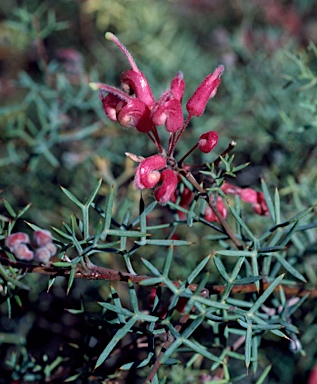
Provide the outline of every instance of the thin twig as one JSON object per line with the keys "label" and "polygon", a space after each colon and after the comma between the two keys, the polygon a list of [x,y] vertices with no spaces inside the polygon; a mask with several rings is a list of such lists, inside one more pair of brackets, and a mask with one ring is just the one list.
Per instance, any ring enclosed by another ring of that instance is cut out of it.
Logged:
{"label": "thin twig", "polygon": [[[80,264],[77,264],[74,277],[80,279],[93,280],[116,281],[126,282],[130,281],[136,284],[140,284],[143,281],[152,278],[152,276],[142,275],[136,275],[98,266],[92,263],[88,263],[86,271]],[[26,273],[36,273],[56,277],[69,277],[72,268],[67,268],[57,267],[52,264],[50,265],[45,265],[33,264],[29,262],[22,262],[9,259],[2,253],[0,257],[0,263],[3,265],[8,265],[21,270]],[[287,296],[297,296],[302,297],[308,294],[310,298],[317,298],[317,289],[305,289],[303,285],[289,286],[283,284],[276,287],[275,291],[279,292],[281,286]],[[235,285],[231,290],[232,294],[243,293],[253,293],[258,291],[254,283],[249,284]],[[226,285],[207,285],[206,287],[210,294],[222,294],[226,288]],[[198,285],[196,284],[189,284],[187,288],[193,292],[197,291]],[[264,281],[261,287],[263,291],[269,286],[269,283]],[[180,287],[181,281],[174,281],[173,283],[176,287]],[[165,283],[155,285],[165,287]]]}

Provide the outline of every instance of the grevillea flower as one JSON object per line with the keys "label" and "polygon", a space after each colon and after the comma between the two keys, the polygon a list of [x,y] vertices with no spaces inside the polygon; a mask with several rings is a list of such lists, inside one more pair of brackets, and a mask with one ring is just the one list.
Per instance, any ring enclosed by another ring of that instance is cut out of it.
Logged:
{"label": "grevillea flower", "polygon": [[166,165],[166,158],[163,156],[158,154],[149,157],[143,160],[139,165],[136,171],[134,182],[136,188],[141,189],[148,188],[152,188],[156,186],[160,180],[161,176],[159,170],[163,169]]}
{"label": "grevillea flower", "polygon": [[170,200],[176,189],[178,181],[177,173],[174,170],[170,169],[166,169],[162,171],[160,181],[161,181],[161,185],[160,185],[155,189],[154,193],[155,199],[159,202],[164,205]]}
{"label": "grevillea flower", "polygon": [[198,142],[198,146],[199,150],[205,153],[209,153],[210,152],[214,149],[218,142],[218,136],[217,132],[213,131],[209,131],[201,135]]}
{"label": "grevillea flower", "polygon": [[[155,101],[151,88],[145,76],[138,68],[131,54],[114,34],[107,32],[106,38],[116,44],[126,57],[130,65],[130,69],[126,70],[121,76],[121,89],[102,83],[90,83],[92,89],[99,90],[99,94],[106,116],[112,121],[118,121],[123,127],[134,128],[140,132],[147,134],[156,147],[158,154],[149,157],[141,161],[137,168],[134,181],[135,187],[139,189],[150,188],[155,188],[154,195],[157,201],[165,205],[172,197],[177,185],[177,173],[178,163],[182,164],[184,159],[197,147],[203,152],[208,153],[214,148],[218,140],[218,134],[213,131],[203,134],[193,148],[178,162],[174,158],[175,148],[190,120],[194,116],[199,116],[204,112],[208,100],[215,96],[220,82],[220,77],[225,68],[221,64],[214,72],[206,77],[186,104],[188,115],[185,120],[182,107],[182,100],[185,88],[185,83],[182,72],[178,72],[170,83],[170,87],[162,93],[160,97]],[[157,127],[164,125],[169,135],[167,148],[163,147]]]}
{"label": "grevillea flower", "polygon": [[256,214],[264,216],[269,216],[269,211],[265,200],[264,193],[256,191],[251,188],[241,188],[226,182],[221,188],[224,193],[228,194],[232,194],[240,196],[241,200],[246,202],[252,205],[253,210]]}
{"label": "grevillea flower", "polygon": [[209,99],[214,97],[221,82],[220,78],[224,70],[224,66],[220,64],[213,73],[207,76],[204,80],[199,86],[192,96],[188,101],[186,105],[186,108],[190,116],[194,116],[198,117],[202,115],[204,112]]}
{"label": "grevillea flower", "polygon": [[[207,205],[204,212],[204,217],[207,221],[212,222],[219,222],[219,220],[212,209],[209,205]],[[224,219],[227,217],[227,210],[223,202],[223,199],[219,196],[218,196],[216,204],[216,206],[219,212]]]}
{"label": "grevillea flower", "polygon": [[184,119],[182,109],[181,102],[185,87],[185,83],[181,71],[176,76],[171,82],[169,90],[164,91],[158,100],[155,104],[151,112],[151,117],[153,125],[159,126],[165,124],[166,130],[171,133],[179,131],[183,125]]}

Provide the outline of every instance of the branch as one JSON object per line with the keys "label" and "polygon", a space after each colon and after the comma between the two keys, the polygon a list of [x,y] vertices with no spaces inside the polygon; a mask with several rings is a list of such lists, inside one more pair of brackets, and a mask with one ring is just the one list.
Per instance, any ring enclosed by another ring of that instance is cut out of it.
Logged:
{"label": "branch", "polygon": [[[98,266],[92,263],[86,263],[86,270],[81,264],[77,264],[74,277],[80,279],[93,280],[116,281],[126,282],[130,281],[136,284],[139,284],[143,281],[154,277],[151,276],[143,275],[136,275]],[[10,266],[19,269],[27,273],[37,273],[55,277],[59,276],[64,277],[69,277],[71,269],[67,268],[56,267],[53,265],[41,265],[12,260],[6,257],[0,256],[0,264]],[[303,285],[295,285],[297,286],[278,285],[274,290],[278,292],[281,286],[287,296],[297,296],[301,297],[308,294],[310,298],[317,298],[317,289],[305,289]],[[234,286],[231,291],[233,294],[242,293],[251,293],[258,292],[257,287],[253,284],[237,285]],[[222,294],[226,288],[226,285],[207,285],[205,289],[208,289],[210,294]],[[197,291],[198,285],[196,284],[189,284],[188,288],[193,292]],[[269,286],[269,282],[262,282],[262,290],[265,290]],[[180,287],[181,281],[174,281],[173,283],[176,287]],[[157,286],[165,286],[162,282]]]}

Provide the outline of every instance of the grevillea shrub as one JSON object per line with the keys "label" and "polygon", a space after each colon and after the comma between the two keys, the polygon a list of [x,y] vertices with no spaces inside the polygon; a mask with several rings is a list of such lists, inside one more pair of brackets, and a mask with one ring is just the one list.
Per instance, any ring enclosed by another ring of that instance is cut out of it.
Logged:
{"label": "grevillea shrub", "polygon": [[[1,366],[3,382],[154,383],[230,383],[234,382],[261,383],[269,379],[275,355],[269,352],[287,347],[290,354],[305,354],[301,339],[300,314],[316,295],[313,285],[316,274],[299,260],[312,250],[316,241],[314,207],[304,207],[291,214],[283,209],[287,203],[277,190],[272,191],[263,178],[260,187],[249,185],[239,186],[235,179],[249,164],[235,164],[234,153],[237,143],[226,138],[220,129],[197,131],[191,127],[213,108],[213,98],[217,97],[221,105],[221,82],[230,70],[219,63],[195,89],[188,91],[190,96],[184,101],[186,73],[177,72],[167,89],[158,96],[128,50],[114,34],[108,32],[106,36],[125,56],[130,66],[121,74],[119,87],[92,81],[89,86],[100,95],[92,95],[95,114],[104,111],[107,127],[115,125],[115,159],[126,156],[126,167],[116,179],[99,156],[96,160],[104,171],[104,179],[95,182],[93,189],[85,188],[85,180],[95,176],[87,174],[77,182],[85,191],[85,198],[79,197],[78,189],[61,187],[59,193],[67,198],[68,205],[74,210],[68,219],[61,217],[62,225],[43,228],[34,220],[25,222],[22,218],[31,210],[30,205],[18,210],[5,200],[1,215],[0,274],[1,300],[9,318],[19,321],[20,338],[12,341],[9,330],[2,333],[3,340],[11,347],[3,349]],[[78,62],[80,56],[71,51],[63,51],[58,54],[66,60]],[[129,136],[129,152],[121,150],[121,134]],[[50,329],[53,341],[41,345],[41,339],[48,338],[44,330]],[[54,163],[54,155],[45,154]],[[312,368],[311,381],[316,376]],[[61,86],[57,76],[56,87]]]}

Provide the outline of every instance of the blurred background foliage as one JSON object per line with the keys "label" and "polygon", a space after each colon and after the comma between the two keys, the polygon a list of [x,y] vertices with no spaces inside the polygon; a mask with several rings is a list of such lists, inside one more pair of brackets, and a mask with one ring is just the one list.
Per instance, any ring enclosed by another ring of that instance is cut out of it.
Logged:
{"label": "blurred background foliage", "polygon": [[[4,198],[17,208],[33,203],[25,218],[41,227],[58,226],[74,208],[60,191],[59,184],[70,190],[82,201],[100,178],[104,179],[99,198],[101,203],[113,183],[117,189],[116,208],[120,217],[120,207],[128,201],[135,202],[138,195],[131,186],[134,165],[123,156],[126,151],[146,156],[154,153],[154,146],[137,132],[125,131],[105,118],[97,95],[86,85],[91,81],[99,81],[118,86],[120,73],[128,67],[122,53],[112,44],[104,39],[104,32],[110,31],[116,34],[132,53],[139,67],[147,76],[155,96],[159,96],[179,70],[183,72],[186,85],[184,100],[188,99],[205,76],[221,63],[226,67],[218,94],[208,105],[205,115],[193,121],[183,138],[182,151],[186,152],[204,131],[214,129],[221,135],[216,154],[221,153],[233,139],[237,144],[234,152],[237,165],[247,161],[252,162],[233,182],[243,187],[259,187],[262,176],[270,187],[278,187],[284,202],[284,214],[288,217],[316,203],[317,189],[316,143],[317,131],[317,2],[309,0],[278,1],[208,0],[71,0],[23,1],[14,0],[0,3],[0,189]],[[15,307],[10,321],[3,310],[0,326],[6,332],[15,332],[29,341],[31,355],[39,360],[50,338],[55,338],[49,359],[56,354],[64,339],[79,340],[84,324],[63,311],[76,303],[81,291],[92,301],[102,294],[102,283],[96,283],[92,289],[88,282],[80,282],[67,298],[61,294],[63,283],[55,284],[51,294],[41,293],[48,279],[31,276],[37,287],[30,297],[25,297],[24,310]],[[274,340],[269,340],[265,353],[275,356],[269,383],[305,382],[317,351],[314,341],[316,310],[308,305],[298,315],[298,327],[304,331],[303,342],[309,357],[304,360],[287,349],[274,350]],[[197,163],[209,161],[208,155],[196,154],[190,159]],[[311,240],[311,254],[316,257],[316,237]],[[200,238],[193,228],[190,235],[195,240]],[[180,383],[190,382],[188,371]],[[56,320],[50,318],[52,306],[55,310]],[[23,229],[25,225],[21,221],[16,229]],[[172,375],[180,377],[176,367]],[[181,268],[192,268],[190,257],[188,265]],[[23,357],[26,352],[21,348],[19,354]]]}

